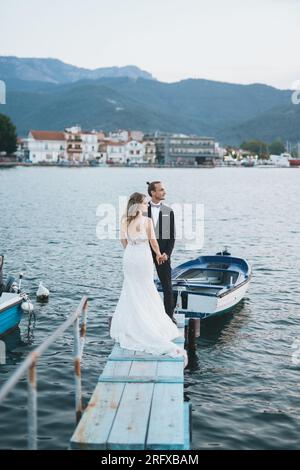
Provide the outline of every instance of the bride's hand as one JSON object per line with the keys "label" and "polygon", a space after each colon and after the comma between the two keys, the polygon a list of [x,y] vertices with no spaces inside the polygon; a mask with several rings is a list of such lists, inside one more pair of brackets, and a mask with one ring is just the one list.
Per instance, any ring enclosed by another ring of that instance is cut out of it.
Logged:
{"label": "bride's hand", "polygon": [[160,265],[164,262],[163,261],[164,258],[162,254],[158,254],[157,253],[156,258],[158,265]]}

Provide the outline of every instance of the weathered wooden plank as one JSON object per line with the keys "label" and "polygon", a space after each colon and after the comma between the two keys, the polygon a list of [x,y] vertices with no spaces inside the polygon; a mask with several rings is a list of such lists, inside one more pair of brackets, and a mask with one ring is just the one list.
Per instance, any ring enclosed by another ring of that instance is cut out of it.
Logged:
{"label": "weathered wooden plank", "polygon": [[164,362],[159,362],[157,368],[157,374],[156,372],[157,377],[162,377],[170,375],[175,376],[173,377],[183,378],[184,374],[184,371],[183,362],[175,362],[168,364],[170,363]]}
{"label": "weathered wooden plank", "polygon": [[183,383],[183,377],[164,376],[160,377],[154,376],[145,377],[139,376],[134,376],[130,377],[126,376],[118,376],[114,377],[103,375],[102,374],[99,378],[99,382],[119,383]]}
{"label": "weathered wooden plank", "polygon": [[[157,367],[157,374],[154,376],[143,376],[123,375],[122,370],[118,367],[123,362],[119,362],[109,361],[106,365],[102,373],[99,378],[99,381],[104,382],[140,382],[144,383],[153,382],[161,383],[165,382],[170,383],[183,383],[183,362],[172,362],[171,364],[168,362],[158,362]],[[117,367],[114,365],[117,364]],[[120,369],[120,372],[117,371]]]}
{"label": "weathered wooden plank", "polygon": [[191,415],[191,403],[189,402],[184,402],[184,450],[190,450],[191,446],[192,438],[191,428],[192,430]]}
{"label": "weathered wooden plank", "polygon": [[[125,383],[99,383],[96,387],[87,407],[84,412],[82,417],[71,439],[71,449],[106,449],[106,444],[116,413],[125,387]],[[115,363],[107,364],[111,374],[114,374],[114,370],[124,375],[129,374],[132,363],[128,362],[122,362],[121,364]]]}
{"label": "weathered wooden plank", "polygon": [[[146,447],[149,449],[180,449],[184,448],[184,430],[182,429],[183,423],[183,387],[170,389],[168,385],[164,387],[157,387],[155,384],[150,420]],[[158,377],[163,377],[167,374],[183,378],[184,374],[183,364],[179,363],[158,363],[157,372]],[[182,409],[182,415],[180,415]]]}
{"label": "weathered wooden plank", "polygon": [[[172,449],[184,449],[184,420],[183,397],[183,384],[163,384],[157,383],[154,387],[151,412],[146,446],[147,449],[165,450]],[[161,365],[157,371],[157,375],[166,373],[165,366]],[[183,366],[181,370],[176,372],[183,374]]]}
{"label": "weathered wooden plank", "polygon": [[[107,446],[110,449],[145,449],[145,444],[154,385],[153,383],[127,383],[125,387],[119,407],[108,439]],[[156,375],[157,366],[157,362],[147,362],[133,362],[129,376],[152,376]]]}
{"label": "weathered wooden plank", "polygon": [[125,387],[125,383],[109,383],[107,384],[101,383],[96,386],[92,398],[79,423],[71,439],[71,448],[75,449],[106,449],[106,443],[118,407]]}
{"label": "weathered wooden plank", "polygon": [[127,356],[131,357],[135,356],[135,352],[134,350],[124,349],[126,348],[121,348],[119,344],[118,343],[114,343],[116,344],[114,345],[110,355],[114,355]]}
{"label": "weathered wooden plank", "polygon": [[117,355],[113,355],[108,357],[108,361],[118,361],[141,362],[139,361],[146,362],[177,362],[184,363],[184,361],[183,357],[179,356],[177,357],[173,357],[165,355],[155,356],[157,355],[151,355],[147,356],[146,354],[141,356],[135,355],[133,359],[133,357],[129,357]]}
{"label": "weathered wooden plank", "polygon": [[130,367],[128,367],[124,361],[116,362],[118,361],[110,361],[112,362],[107,362],[100,376],[105,375],[115,377],[121,376],[128,375],[129,371],[130,371]]}

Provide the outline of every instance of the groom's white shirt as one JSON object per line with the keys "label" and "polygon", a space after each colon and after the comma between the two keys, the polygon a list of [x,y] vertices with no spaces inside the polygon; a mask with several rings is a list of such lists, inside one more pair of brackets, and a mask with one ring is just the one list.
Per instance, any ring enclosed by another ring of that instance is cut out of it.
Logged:
{"label": "groom's white shirt", "polygon": [[156,204],[151,201],[150,200],[151,210],[151,214],[154,226],[156,226],[159,216],[159,214],[162,203],[160,203]]}

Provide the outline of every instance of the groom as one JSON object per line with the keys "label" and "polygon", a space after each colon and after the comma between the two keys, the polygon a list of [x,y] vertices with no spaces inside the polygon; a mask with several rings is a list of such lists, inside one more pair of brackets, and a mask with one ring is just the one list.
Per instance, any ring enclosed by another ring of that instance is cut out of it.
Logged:
{"label": "groom", "polygon": [[173,317],[174,305],[171,277],[171,266],[170,259],[175,241],[175,230],[174,213],[172,209],[161,202],[165,199],[166,191],[161,181],[154,181],[150,183],[148,181],[148,193],[151,198],[151,200],[148,205],[148,217],[151,217],[153,221],[156,237],[162,254],[163,254],[163,263],[159,265],[157,262],[155,252],[151,249],[153,258],[156,268],[158,276],[162,285],[165,311],[176,325],[176,321]]}

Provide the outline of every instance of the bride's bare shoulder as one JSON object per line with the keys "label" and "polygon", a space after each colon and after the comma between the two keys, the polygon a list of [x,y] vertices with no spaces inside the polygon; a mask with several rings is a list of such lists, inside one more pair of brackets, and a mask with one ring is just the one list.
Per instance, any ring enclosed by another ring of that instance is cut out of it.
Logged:
{"label": "bride's bare shoulder", "polygon": [[151,231],[151,227],[153,224],[152,218],[147,216],[145,216],[145,226],[147,230],[147,232],[148,230],[150,234]]}

